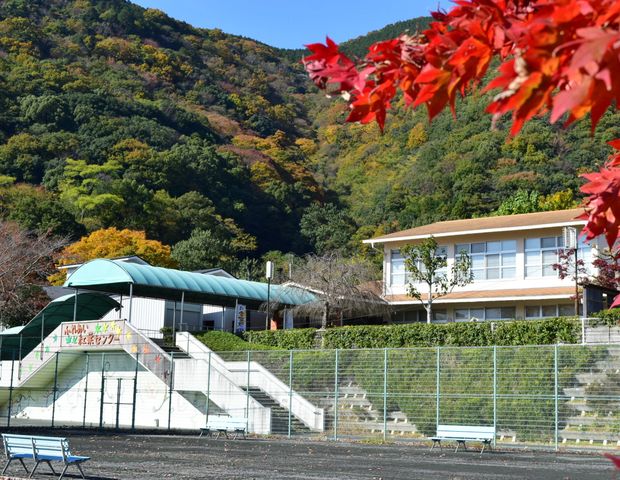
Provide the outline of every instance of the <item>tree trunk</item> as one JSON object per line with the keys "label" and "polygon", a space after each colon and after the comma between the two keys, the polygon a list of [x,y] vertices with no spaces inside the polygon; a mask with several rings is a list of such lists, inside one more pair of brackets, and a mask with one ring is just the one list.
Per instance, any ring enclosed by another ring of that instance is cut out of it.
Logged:
{"label": "tree trunk", "polygon": [[324,304],[324,308],[321,326],[321,330],[326,330],[329,316],[329,302],[325,302]]}
{"label": "tree trunk", "polygon": [[433,285],[429,284],[429,290],[427,304],[425,307],[427,314],[427,324],[433,323],[432,322],[432,304],[433,300],[432,295],[432,286]]}

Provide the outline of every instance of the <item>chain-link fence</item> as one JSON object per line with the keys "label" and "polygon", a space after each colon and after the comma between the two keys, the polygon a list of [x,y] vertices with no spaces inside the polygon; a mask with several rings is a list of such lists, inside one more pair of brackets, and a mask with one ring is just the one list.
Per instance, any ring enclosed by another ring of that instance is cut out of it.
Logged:
{"label": "chain-link fence", "polygon": [[620,344],[460,348],[453,347],[398,349],[227,352],[216,354],[187,340],[187,347],[173,351],[153,350],[151,344],[137,344],[128,351],[50,351],[36,362],[33,356],[2,361],[0,373],[0,425],[7,427],[35,426],[128,429],[181,429],[198,431],[214,415],[246,419],[249,433],[388,441],[425,441],[436,432],[437,425],[494,426],[497,446],[527,446],[557,449],[613,446],[620,445]]}

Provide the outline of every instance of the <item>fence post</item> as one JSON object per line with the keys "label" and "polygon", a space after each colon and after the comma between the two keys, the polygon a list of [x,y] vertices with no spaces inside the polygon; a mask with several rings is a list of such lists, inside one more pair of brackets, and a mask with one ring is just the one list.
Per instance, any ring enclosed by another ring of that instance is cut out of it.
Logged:
{"label": "fence post", "polygon": [[15,364],[14,366],[15,360],[15,351],[13,350],[12,360],[11,367],[11,375],[9,391],[8,411],[7,422],[7,428],[10,427],[11,413],[12,400],[13,384],[14,374]]}
{"label": "fence post", "polygon": [[104,403],[105,381],[105,352],[101,356],[102,365],[101,368],[101,381],[100,404],[100,412],[99,429],[103,428],[103,423]]}
{"label": "fence post", "polygon": [[170,431],[171,429],[171,425],[172,403],[173,386],[174,368],[174,352],[170,352],[171,358],[170,360],[171,364],[170,370],[169,389],[169,393],[168,416],[168,421],[167,430]]}
{"label": "fence post", "polygon": [[338,391],[339,381],[338,377],[339,363],[339,349],[335,349],[335,373],[334,396],[334,440],[338,440],[338,399],[339,395]]}
{"label": "fence post", "polygon": [[293,350],[291,350],[289,356],[289,398],[288,421],[288,438],[292,437],[291,436],[292,410],[292,403],[293,391],[292,387],[293,375]]}
{"label": "fence post", "polygon": [[582,317],[581,320],[581,329],[582,345],[585,345],[586,343],[586,336],[585,321],[586,321],[585,317]]}
{"label": "fence post", "polygon": [[56,351],[55,365],[54,376],[53,399],[52,410],[52,416],[51,427],[54,428],[55,424],[55,411],[57,394],[58,368],[59,351]]}
{"label": "fence post", "polygon": [[493,346],[493,425],[495,434],[493,438],[493,447],[497,446],[496,445],[497,429],[497,346]]}
{"label": "fence post", "polygon": [[557,343],[554,347],[554,409],[555,414],[554,416],[555,430],[554,437],[555,449],[557,452],[558,448],[558,347]]}
{"label": "fence post", "polygon": [[250,392],[250,367],[251,357],[251,353],[248,349],[247,354],[247,369],[246,392],[246,432],[250,431],[249,430],[249,414]]}
{"label": "fence post", "polygon": [[437,347],[436,350],[436,427],[438,427],[440,420],[440,348],[442,347]]}
{"label": "fence post", "polygon": [[210,388],[211,366],[211,351],[209,351],[208,354],[208,362],[207,383],[207,390],[206,395],[207,397],[205,413],[206,413],[206,422],[208,422],[210,403]]}
{"label": "fence post", "polygon": [[133,394],[132,413],[132,417],[131,430],[135,430],[136,407],[137,397],[137,385],[139,365],[139,352],[136,352],[136,356],[133,387]]}
{"label": "fence post", "polygon": [[383,441],[385,442],[387,438],[387,379],[388,357],[388,349],[384,347],[384,364],[383,381],[384,379],[383,386]]}
{"label": "fence post", "polygon": [[86,356],[86,362],[85,385],[84,399],[83,414],[83,420],[82,425],[85,429],[86,419],[87,405],[88,385],[89,369],[90,357],[88,352],[85,352]]}

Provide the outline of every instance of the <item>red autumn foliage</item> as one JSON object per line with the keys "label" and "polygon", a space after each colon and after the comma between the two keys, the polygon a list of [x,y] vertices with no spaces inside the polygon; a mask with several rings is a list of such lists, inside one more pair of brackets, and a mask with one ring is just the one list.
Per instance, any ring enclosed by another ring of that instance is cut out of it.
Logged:
{"label": "red autumn foliage", "polygon": [[432,119],[448,104],[454,110],[457,93],[462,95],[484,77],[493,58],[498,57],[502,61],[497,75],[485,89],[499,90],[487,110],[494,115],[512,114],[512,134],[516,134],[525,122],[534,116],[550,111],[553,122],[567,114],[566,123],[570,123],[590,113],[593,129],[611,102],[620,100],[620,2],[614,0],[456,0],[456,6],[446,13],[436,12],[429,28],[414,36],[403,35],[395,39],[374,44],[364,59],[355,62],[340,51],[335,43],[328,38],[326,45],[318,43],[307,46],[313,53],[303,60],[313,81],[322,89],[332,84],[336,93],[345,93],[351,107],[350,121],[370,122],[375,119],[383,129],[385,113],[397,91],[402,91],[408,104],[414,107],[425,104]]}
{"label": "red autumn foliage", "polygon": [[[455,6],[448,12],[433,12],[434,20],[427,29],[413,36],[406,35],[372,45],[364,59],[354,61],[338,50],[338,46],[328,38],[326,44],[309,45],[312,54],[303,60],[316,86],[330,89],[345,98],[351,110],[347,121],[376,122],[383,129],[387,110],[398,91],[402,92],[407,105],[414,107],[424,104],[431,119],[449,105],[454,113],[457,95],[462,95],[482,81],[493,58],[499,58],[500,65],[495,76],[484,89],[497,92],[486,110],[496,119],[509,113],[512,118],[511,135],[517,134],[525,122],[536,116],[550,112],[552,123],[564,117],[566,126],[590,113],[592,130],[610,105],[620,105],[620,0],[454,0]],[[599,172],[583,175],[589,181],[581,190],[590,196],[584,205],[587,225],[583,232],[588,240],[603,234],[612,249],[620,234],[620,139],[609,143],[617,151]]]}

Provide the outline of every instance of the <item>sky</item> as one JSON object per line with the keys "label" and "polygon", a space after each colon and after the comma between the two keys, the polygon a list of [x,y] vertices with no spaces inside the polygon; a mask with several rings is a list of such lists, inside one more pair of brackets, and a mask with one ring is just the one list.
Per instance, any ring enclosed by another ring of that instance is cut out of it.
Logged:
{"label": "sky", "polygon": [[364,34],[394,22],[427,15],[432,10],[436,10],[439,3],[444,8],[449,8],[448,0],[343,0],[330,2],[323,0],[131,0],[135,3],[145,7],[158,8],[172,17],[185,21],[197,27],[218,28],[227,33],[245,36],[276,47],[287,48],[301,48],[305,44],[321,41],[328,35],[338,43]]}

